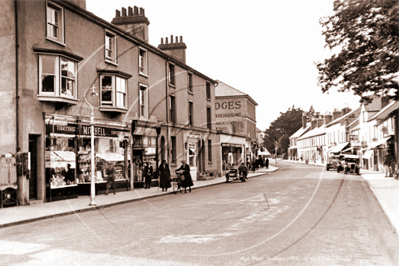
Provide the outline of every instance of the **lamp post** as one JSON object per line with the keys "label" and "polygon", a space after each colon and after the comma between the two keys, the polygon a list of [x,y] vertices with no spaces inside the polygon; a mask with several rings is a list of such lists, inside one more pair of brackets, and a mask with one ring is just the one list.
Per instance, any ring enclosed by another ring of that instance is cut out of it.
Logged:
{"label": "lamp post", "polygon": [[91,136],[91,183],[90,202],[89,206],[94,206],[96,205],[95,198],[95,180],[94,151],[94,115],[93,106],[87,101],[86,94],[90,89],[91,91],[90,97],[91,96],[98,96],[97,92],[95,90],[95,86],[91,87],[93,88],[89,88],[85,91],[84,95],[84,99],[87,104],[91,107],[91,115],[90,120],[91,130],[90,128]]}

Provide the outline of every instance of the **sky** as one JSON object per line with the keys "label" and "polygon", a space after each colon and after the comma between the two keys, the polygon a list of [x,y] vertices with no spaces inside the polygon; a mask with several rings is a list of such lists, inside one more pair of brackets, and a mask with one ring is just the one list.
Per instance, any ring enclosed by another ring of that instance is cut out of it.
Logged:
{"label": "sky", "polygon": [[187,46],[186,55],[186,64],[213,79],[221,81],[251,96],[259,104],[256,108],[257,128],[263,131],[283,113],[294,106],[307,112],[312,104],[317,113],[331,112],[336,108],[349,107],[353,109],[358,108],[360,98],[351,92],[338,92],[334,88],[324,95],[317,83],[318,71],[314,62],[322,61],[333,54],[325,46],[325,41],[319,21],[321,17],[333,14],[333,0],[249,0],[245,1],[209,0],[194,1],[180,0],[86,0],[86,9],[110,23],[115,16],[115,10],[136,6],[145,10],[145,14],[149,21],[149,43],[157,48],[162,38],[173,36],[183,36],[183,40]]}

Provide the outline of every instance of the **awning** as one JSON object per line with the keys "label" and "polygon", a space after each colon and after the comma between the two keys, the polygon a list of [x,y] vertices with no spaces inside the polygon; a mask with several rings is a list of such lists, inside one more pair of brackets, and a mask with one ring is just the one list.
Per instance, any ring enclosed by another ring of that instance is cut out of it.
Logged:
{"label": "awning", "polygon": [[106,154],[96,154],[97,157],[103,159],[103,160],[111,162],[124,161],[124,156],[116,153],[108,153]]}
{"label": "awning", "polygon": [[76,156],[74,152],[66,151],[54,151],[52,152],[51,153],[51,159],[55,161],[56,161],[75,162],[75,158]]}
{"label": "awning", "polygon": [[390,103],[378,112],[374,117],[378,122],[378,124],[382,124],[389,116],[392,112],[398,109],[399,109],[399,103],[398,101],[394,101]]}
{"label": "awning", "polygon": [[157,133],[155,128],[141,127],[137,127],[134,132],[133,134],[136,135],[138,135],[150,137],[157,137]]}
{"label": "awning", "polygon": [[342,143],[338,144],[333,148],[328,152],[334,153],[337,153],[341,151],[349,145],[349,142],[345,142],[347,143]]}
{"label": "awning", "polygon": [[378,146],[386,143],[392,136],[390,136],[390,137],[382,139],[382,140],[375,142],[370,143],[368,148],[371,149],[378,147]]}

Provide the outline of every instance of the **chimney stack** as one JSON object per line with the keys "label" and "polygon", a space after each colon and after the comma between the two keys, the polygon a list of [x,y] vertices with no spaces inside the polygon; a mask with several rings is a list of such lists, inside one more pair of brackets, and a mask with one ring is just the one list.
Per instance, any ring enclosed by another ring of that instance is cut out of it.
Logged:
{"label": "chimney stack", "polygon": [[138,9],[138,6],[132,7],[128,7],[128,12],[126,12],[126,8],[122,7],[122,12],[116,9],[116,15],[114,19],[113,19],[111,23],[126,31],[135,37],[140,39],[148,43],[148,26],[150,23],[146,16],[145,18],[145,13],[143,8]]}
{"label": "chimney stack", "polygon": [[176,36],[175,41],[175,43],[173,39],[173,35],[170,36],[171,40],[169,44],[167,36],[165,39],[166,39],[165,44],[163,42],[163,38],[161,38],[161,44],[157,46],[159,49],[183,63],[186,64],[186,51],[187,47],[186,45],[183,41],[183,37],[181,35],[180,38],[180,42],[178,36]]}
{"label": "chimney stack", "polygon": [[332,122],[333,118],[332,120],[332,114],[328,112],[327,112],[324,117],[325,123],[327,125]]}
{"label": "chimney stack", "polygon": [[325,119],[317,119],[317,127],[319,127],[323,126],[325,121],[323,120]]}
{"label": "chimney stack", "polygon": [[342,115],[341,111],[338,109],[334,109],[332,116],[333,121],[341,117]]}
{"label": "chimney stack", "polygon": [[318,125],[318,121],[315,119],[311,121],[311,130],[315,129],[315,127],[316,129]]}
{"label": "chimney stack", "polygon": [[302,116],[302,127],[305,129],[307,125],[307,118],[305,113],[303,113]]}

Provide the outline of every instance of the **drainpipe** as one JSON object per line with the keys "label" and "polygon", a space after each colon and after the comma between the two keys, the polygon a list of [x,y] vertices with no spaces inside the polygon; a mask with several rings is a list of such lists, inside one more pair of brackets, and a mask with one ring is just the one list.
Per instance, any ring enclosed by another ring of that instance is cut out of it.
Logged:
{"label": "drainpipe", "polygon": [[168,98],[169,100],[168,93],[168,86],[169,88],[168,79],[168,66],[170,58],[171,57],[168,57],[165,63],[165,88],[166,96],[165,94],[166,112],[166,117],[167,135],[167,161],[169,166],[170,164],[170,139],[169,122],[169,115],[168,102],[169,104]]}
{"label": "drainpipe", "polygon": [[18,64],[19,66],[18,55],[19,57],[18,50],[19,46],[18,41],[18,19],[17,4],[17,0],[14,1],[15,21],[15,67],[16,75],[15,73],[16,99],[16,152],[17,154],[20,150],[19,139],[19,79],[18,75],[19,71]]}

